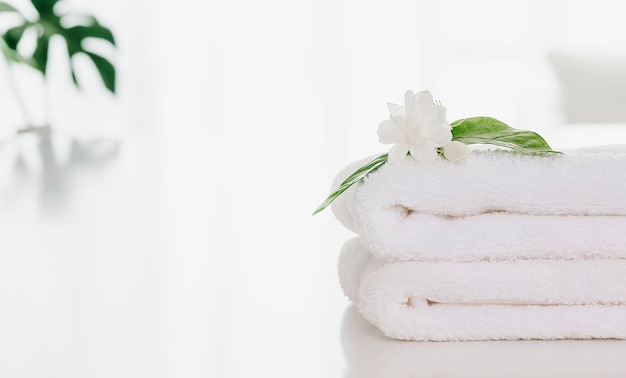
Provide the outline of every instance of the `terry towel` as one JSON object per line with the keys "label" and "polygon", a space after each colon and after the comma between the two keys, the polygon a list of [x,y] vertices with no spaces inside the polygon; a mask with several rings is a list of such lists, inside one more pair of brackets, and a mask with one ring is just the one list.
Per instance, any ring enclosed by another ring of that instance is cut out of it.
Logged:
{"label": "terry towel", "polygon": [[[503,150],[487,151],[473,151],[463,162],[455,163],[440,159],[428,164],[420,164],[409,157],[396,165],[386,164],[359,184],[353,186],[332,203],[333,213],[344,225],[358,234],[362,243],[375,256],[390,260],[414,260],[433,261],[443,257],[453,261],[500,260],[523,258],[563,259],[613,257],[626,259],[626,149],[623,145],[567,151],[562,155],[524,155]],[[335,188],[347,176],[366,163],[367,159],[348,166],[335,179]]]}
{"label": "terry towel", "polygon": [[339,263],[339,276],[344,291],[365,319],[376,326],[386,335],[395,339],[444,341],[451,340],[528,339],[587,339],[626,338],[626,260],[619,258],[591,258],[576,260],[542,259],[461,262],[441,261],[390,261],[374,257],[356,238],[348,241],[343,247]]}

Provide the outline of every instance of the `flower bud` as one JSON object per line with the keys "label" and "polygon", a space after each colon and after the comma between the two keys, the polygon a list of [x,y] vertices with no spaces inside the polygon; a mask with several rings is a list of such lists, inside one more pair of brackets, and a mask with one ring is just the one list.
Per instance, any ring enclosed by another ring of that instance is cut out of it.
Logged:
{"label": "flower bud", "polygon": [[443,148],[443,154],[446,159],[454,162],[458,162],[466,158],[469,152],[468,147],[464,143],[457,141],[452,141],[445,144]]}

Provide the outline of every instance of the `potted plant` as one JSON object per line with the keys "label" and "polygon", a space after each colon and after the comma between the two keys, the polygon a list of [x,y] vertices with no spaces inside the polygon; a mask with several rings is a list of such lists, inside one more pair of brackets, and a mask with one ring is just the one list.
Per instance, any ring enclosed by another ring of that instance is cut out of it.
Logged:
{"label": "potted plant", "polygon": [[[50,42],[52,38],[59,38],[65,42],[66,51],[69,56],[69,69],[74,84],[79,87],[73,58],[80,54],[87,56],[93,63],[106,89],[115,95],[116,88],[116,70],[114,64],[106,58],[88,49],[84,42],[89,39],[97,39],[109,44],[115,49],[115,39],[110,29],[102,25],[94,16],[63,11],[62,0],[30,0],[36,16],[28,18],[15,7],[7,2],[0,1],[0,17],[11,18],[16,22],[6,29],[0,30],[0,55],[4,57],[9,68],[16,64],[26,65],[40,72],[45,79],[48,74],[48,59],[51,46]],[[31,119],[24,101],[19,92],[13,76],[9,73],[9,83],[27,123],[26,127],[19,129],[18,133],[33,132],[43,135],[49,134],[51,129],[49,121],[42,125],[35,125]],[[23,45],[35,46],[31,51],[24,51]]]}

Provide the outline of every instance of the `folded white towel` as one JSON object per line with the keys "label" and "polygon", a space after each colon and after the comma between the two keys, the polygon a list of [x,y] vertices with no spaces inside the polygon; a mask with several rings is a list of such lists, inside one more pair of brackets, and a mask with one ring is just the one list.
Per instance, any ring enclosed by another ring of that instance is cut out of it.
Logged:
{"label": "folded white towel", "polygon": [[512,342],[479,341],[470,343],[460,342],[451,343],[431,342],[409,343],[384,337],[381,332],[363,319],[357,312],[354,306],[347,306],[341,326],[341,340],[347,364],[345,378],[416,377],[494,378],[507,377],[610,377],[626,376],[626,366],[623,362],[623,357],[626,353],[626,341],[618,340],[604,340],[579,342],[570,340],[546,342],[542,341]]}
{"label": "folded white towel", "polygon": [[593,258],[578,260],[536,260],[453,262],[387,261],[372,256],[355,238],[345,244],[340,257],[339,268],[340,281],[345,292],[365,319],[376,326],[389,337],[411,340],[565,339],[613,338],[626,339],[626,259]]}
{"label": "folded white towel", "polygon": [[[494,260],[516,257],[531,258],[626,257],[626,148],[622,146],[567,151],[564,155],[530,156],[501,150],[472,152],[464,162],[455,163],[440,159],[428,164],[420,164],[410,157],[395,165],[387,164],[337,198],[332,207],[337,218],[347,227],[359,234],[361,242],[378,257],[400,260],[441,260],[468,261],[477,259]],[[348,175],[365,163],[368,159],[351,164],[337,176],[335,187]]]}

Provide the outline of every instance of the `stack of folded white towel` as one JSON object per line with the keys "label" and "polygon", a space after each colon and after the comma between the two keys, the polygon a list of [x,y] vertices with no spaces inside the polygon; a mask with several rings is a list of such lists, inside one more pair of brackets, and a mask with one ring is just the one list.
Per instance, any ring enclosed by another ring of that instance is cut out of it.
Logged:
{"label": "stack of folded white towel", "polygon": [[[332,206],[334,214],[344,225],[359,235],[344,244],[339,263],[341,286],[363,317],[390,337],[411,340],[442,340],[626,338],[626,147],[614,146],[566,152],[562,155],[536,156],[500,150],[472,152],[463,162],[455,163],[441,159],[422,165],[409,157],[395,165],[387,164],[337,198]],[[337,177],[335,186],[367,161],[363,160],[346,167]]]}

